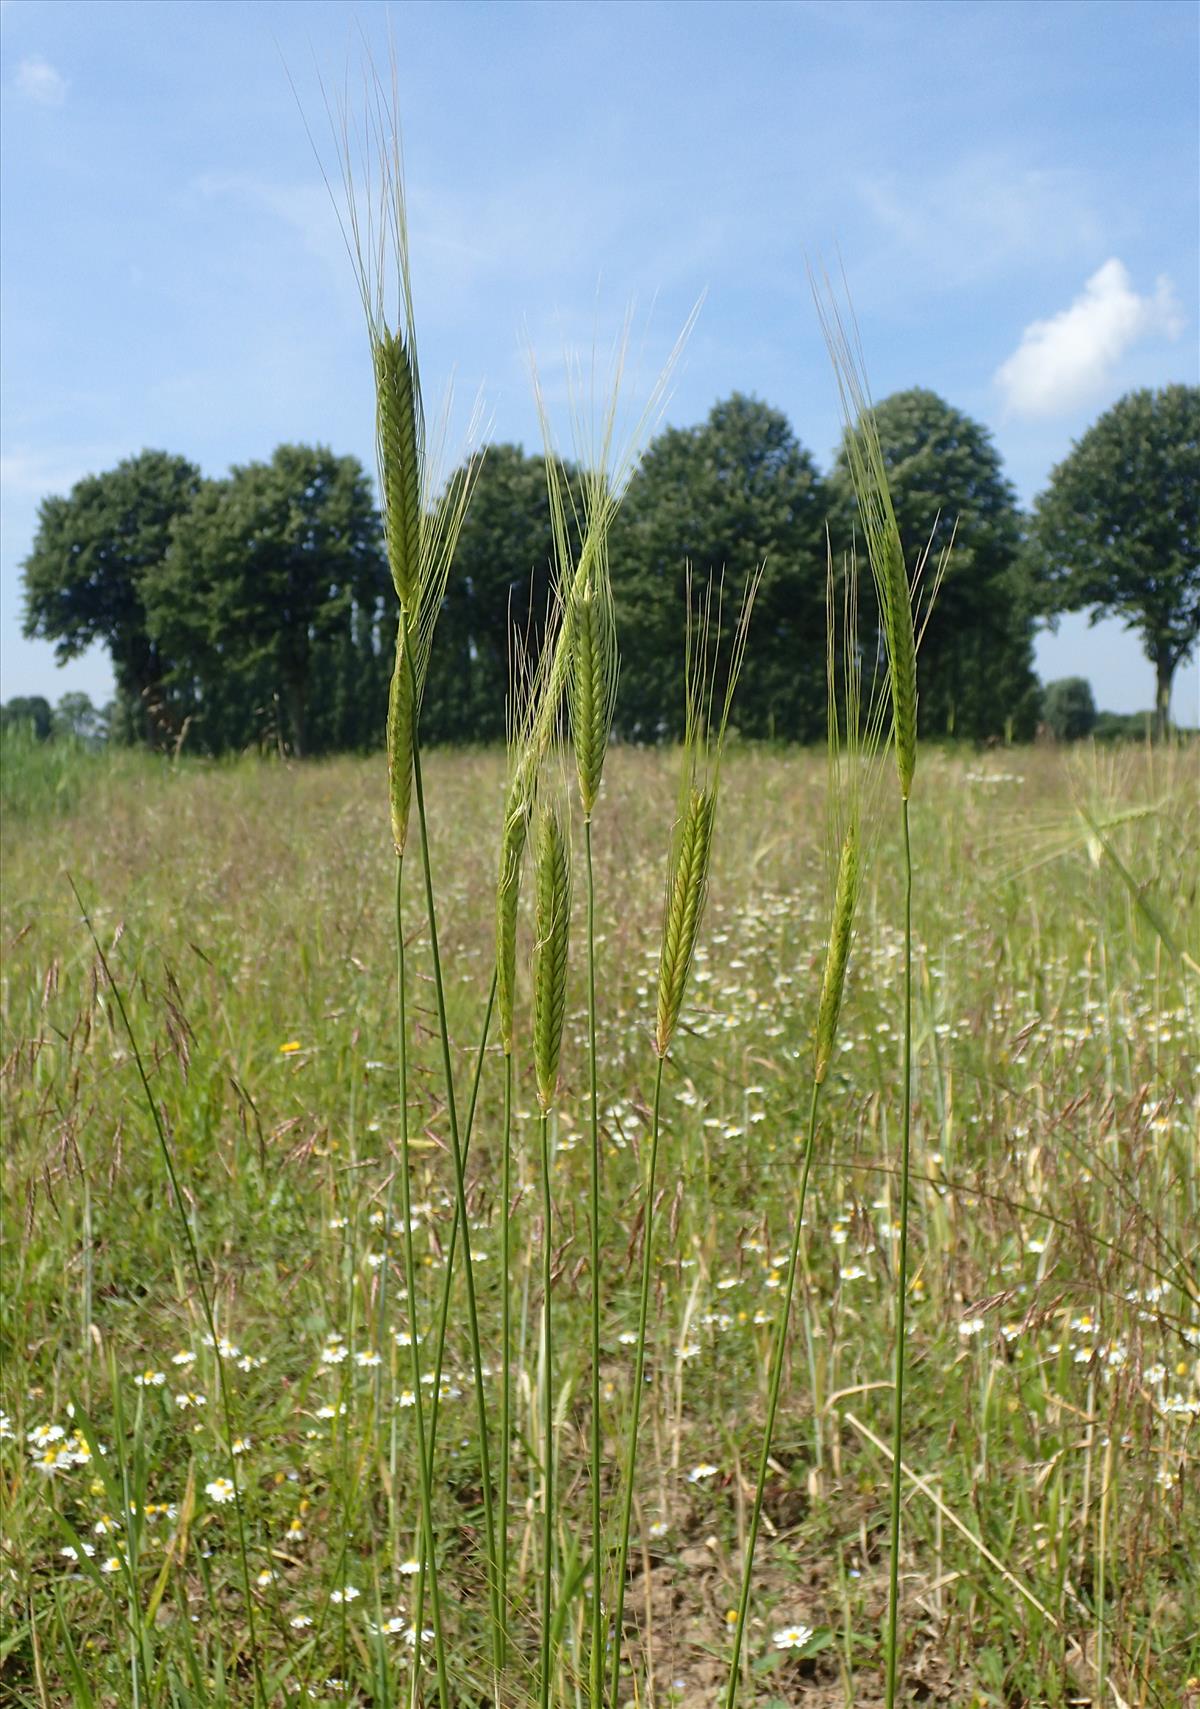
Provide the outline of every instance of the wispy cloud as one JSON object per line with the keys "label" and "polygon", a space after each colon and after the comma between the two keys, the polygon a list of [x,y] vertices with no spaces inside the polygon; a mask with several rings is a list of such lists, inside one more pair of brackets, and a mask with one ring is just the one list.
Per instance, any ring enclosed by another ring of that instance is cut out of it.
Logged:
{"label": "wispy cloud", "polygon": [[11,446],[0,457],[0,493],[6,501],[38,500],[50,493],[64,494],[87,474],[97,472],[115,449],[110,445],[96,445],[76,448],[66,447],[56,451],[43,451],[23,445]]}
{"label": "wispy cloud", "polygon": [[1182,317],[1170,279],[1159,277],[1152,295],[1141,296],[1134,290],[1128,271],[1119,259],[1111,258],[1094,273],[1071,305],[1048,319],[1035,321],[1026,327],[1016,350],[998,369],[994,378],[1010,411],[1028,416],[1050,416],[1064,413],[1094,398],[1103,388],[1118,360],[1136,343],[1151,337],[1177,338],[1182,330]]}
{"label": "wispy cloud", "polygon": [[893,277],[898,268],[908,274],[916,267],[924,289],[956,288],[1025,267],[1030,262],[1072,258],[1103,240],[1088,178],[1077,171],[1033,166],[1003,150],[973,152],[942,173],[875,173],[859,178],[854,189],[883,242],[884,254],[877,259]]}
{"label": "wispy cloud", "polygon": [[17,68],[16,79],[17,86],[22,93],[37,104],[50,107],[61,106],[65,100],[68,86],[65,78],[53,65],[39,56],[30,56],[21,60]]}
{"label": "wispy cloud", "polygon": [[[420,187],[409,190],[410,245],[417,262],[417,287],[427,321],[462,315],[483,291],[561,277],[579,253],[603,254],[605,234],[615,229],[619,212],[617,195],[581,203],[568,181],[549,172],[527,176],[502,196],[441,186],[436,193]],[[318,180],[286,184],[251,174],[205,172],[192,179],[195,190],[209,200],[232,198],[266,211],[298,235],[308,252],[324,261],[342,281],[350,278],[346,247],[328,189]],[[369,216],[364,196],[358,211],[365,231]]]}

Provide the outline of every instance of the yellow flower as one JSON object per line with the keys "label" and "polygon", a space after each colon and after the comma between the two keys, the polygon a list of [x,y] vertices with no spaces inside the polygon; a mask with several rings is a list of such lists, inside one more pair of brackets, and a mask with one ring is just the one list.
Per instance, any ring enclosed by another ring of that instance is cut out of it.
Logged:
{"label": "yellow flower", "polygon": [[279,1048],[281,1054],[294,1054],[302,1049],[300,1041],[292,1040],[282,1044]]}

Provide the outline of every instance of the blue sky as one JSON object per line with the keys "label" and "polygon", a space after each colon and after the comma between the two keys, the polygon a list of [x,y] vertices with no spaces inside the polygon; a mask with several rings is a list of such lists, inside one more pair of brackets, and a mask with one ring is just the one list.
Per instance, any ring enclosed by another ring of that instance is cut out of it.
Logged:
{"label": "blue sky", "polygon": [[[363,36],[384,63],[391,18],[404,126],[414,280],[427,391],[484,392],[493,439],[538,444],[524,349],[528,338],[546,371],[552,403],[563,345],[606,343],[636,301],[644,376],[652,375],[700,292],[706,300],[670,397],[667,420],[691,424],[735,388],[783,408],[824,469],[840,434],[836,394],[806,281],[806,256],[843,259],[876,396],[923,384],[988,425],[1024,502],[1100,412],[1130,388],[1198,380],[1198,8],[1172,0],[964,3],[550,3],[343,4],[226,0],[2,0],[3,412],[0,693],[110,692],[102,652],[57,671],[50,646],[22,640],[19,565],[33,537],[38,499],[149,445],[185,454],[213,475],[289,440],[321,441],[372,462],[371,380],[356,288],[286,73],[325,143],[320,84],[360,86]],[[1134,636],[1079,616],[1038,641],[1041,676],[1088,675],[1101,705],[1127,711],[1152,704],[1152,674]],[[1176,684],[1176,716],[1196,721],[1200,684],[1195,662]]]}

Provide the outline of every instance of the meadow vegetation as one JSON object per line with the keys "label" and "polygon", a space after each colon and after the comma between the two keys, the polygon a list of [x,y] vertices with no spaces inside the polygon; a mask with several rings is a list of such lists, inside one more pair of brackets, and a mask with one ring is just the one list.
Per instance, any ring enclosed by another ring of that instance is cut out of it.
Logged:
{"label": "meadow vegetation", "polygon": [[[424,1701],[436,1698],[431,1642],[416,1643],[420,1508],[399,1191],[392,871],[378,761],[179,763],[83,753],[70,784],[27,789],[4,821],[5,1360],[3,1692],[16,1704],[286,1701],[402,1702],[415,1667]],[[925,752],[912,808],[915,896],[912,1187],[899,1700],[987,1704],[1185,1704],[1200,1666],[1198,1177],[1194,752],[1146,746],[1109,754]],[[726,757],[707,912],[664,1077],[660,1171],[626,1600],[624,1696],[691,1709],[723,1693],[796,1197],[828,922],[825,763],[812,754],[737,747]],[[824,1086],[745,1638],[742,1701],[873,1705],[883,1699],[896,1262],[902,859],[890,814],[864,876],[838,1040]],[[590,1501],[589,1064],[585,960],[570,961],[557,1092],[549,1115],[555,1385],[547,1397],[540,1348],[543,1249],[537,1081],[530,1049],[517,1050],[512,1115],[512,1446],[507,1469],[507,1701],[539,1694],[543,1414],[550,1399],[555,1455],[554,1696],[587,1702]],[[601,1211],[600,1431],[606,1507],[620,1485],[636,1347],[663,877],[678,765],[673,754],[616,748],[608,755],[594,838]],[[495,870],[507,768],[498,752],[425,756],[447,1017],[459,1086],[470,1087],[495,950]],[[472,1357],[459,1269],[441,1383],[433,1501],[451,1699],[491,1701],[492,1647]],[[430,1354],[456,1201],[427,928],[416,899],[405,915],[411,1020],[408,1069],[416,1316]],[[465,1180],[489,1420],[499,1419],[503,1051],[485,1051]],[[260,1675],[255,1683],[217,1363],[129,1044],[67,875],[77,883],[132,1024],[166,1131],[225,1357]],[[515,1029],[528,1040],[530,923],[521,915]],[[583,943],[584,888],[576,883],[574,942]]]}
{"label": "meadow vegetation", "polygon": [[[545,620],[510,659],[506,754],[425,749],[423,699],[480,460],[446,471],[446,412],[427,417],[418,358],[395,92],[368,78],[362,121],[333,116],[341,186],[331,191],[361,295],[374,378],[389,642],[386,760],[301,765],[313,606],[284,676],[293,739],[276,764],[110,755],[6,721],[4,1082],[10,1134],[4,1448],[9,1496],[3,1664],[20,1701],[142,1706],[344,1700],[388,1706],[857,1703],[1159,1704],[1199,1689],[1196,1505],[1186,1501],[1200,1407],[1200,1291],[1197,1287],[1195,756],[1172,740],[1083,763],[1007,748],[982,758],[918,748],[918,658],[935,698],[952,676],[936,633],[955,520],[942,516],[910,562],[854,330],[827,281],[813,285],[844,408],[846,473],[872,599],[860,645],[856,558],[827,541],[824,624],[826,760],[763,747],[753,639],[779,633],[758,563],[694,585],[685,550],[657,580],[684,633],[680,752],[619,746],[615,526],[663,402],[674,357],[627,419],[621,396],[628,324],[600,396],[567,366],[573,464],[563,464],[536,371],[553,560]],[[283,585],[325,563],[313,532]],[[266,625],[295,600],[262,583]]]}

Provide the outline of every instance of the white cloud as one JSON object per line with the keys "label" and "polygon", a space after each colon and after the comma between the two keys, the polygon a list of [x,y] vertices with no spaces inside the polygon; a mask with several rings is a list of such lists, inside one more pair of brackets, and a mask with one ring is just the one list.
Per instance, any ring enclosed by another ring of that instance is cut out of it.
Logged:
{"label": "white cloud", "polygon": [[67,90],[67,81],[55,67],[41,57],[33,56],[22,59],[17,70],[16,79],[18,88],[32,100],[41,105],[55,107],[63,104]]}
{"label": "white cloud", "polygon": [[1047,416],[1065,413],[1100,393],[1117,362],[1135,343],[1152,336],[1178,337],[1184,324],[1170,279],[1159,277],[1152,295],[1141,296],[1134,290],[1127,268],[1115,257],[1099,267],[1070,306],[1046,320],[1033,321],[1025,328],[1016,351],[997,369],[994,379],[1012,412],[1032,416]]}

